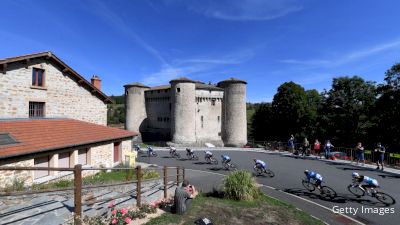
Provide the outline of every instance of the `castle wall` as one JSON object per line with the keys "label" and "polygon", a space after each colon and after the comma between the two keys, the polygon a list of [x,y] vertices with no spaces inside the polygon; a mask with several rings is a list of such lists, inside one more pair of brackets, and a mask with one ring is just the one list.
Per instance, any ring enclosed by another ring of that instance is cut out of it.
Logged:
{"label": "castle wall", "polygon": [[221,131],[222,125],[222,120],[221,116],[222,110],[222,105],[223,91],[197,90],[196,91],[196,129],[195,133],[196,137],[196,142],[200,145],[204,145],[204,143],[212,143],[221,147],[222,143]]}
{"label": "castle wall", "polygon": [[126,108],[125,106],[126,112],[126,117],[125,128],[130,131],[141,132],[146,126],[146,122],[145,120],[147,117],[145,101],[145,92],[146,88],[135,86],[126,86],[125,92]]}

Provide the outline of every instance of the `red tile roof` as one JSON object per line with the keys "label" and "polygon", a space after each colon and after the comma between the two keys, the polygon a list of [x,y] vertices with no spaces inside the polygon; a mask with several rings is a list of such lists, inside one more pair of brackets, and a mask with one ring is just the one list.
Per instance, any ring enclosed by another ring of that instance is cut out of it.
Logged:
{"label": "red tile roof", "polygon": [[23,155],[32,153],[41,152],[70,147],[77,147],[88,144],[92,144],[100,142],[111,142],[118,139],[128,139],[139,134],[137,133],[116,128],[112,128],[104,126],[76,120],[70,119],[43,119],[41,120],[0,120],[0,133],[8,133],[20,143],[6,146],[0,146],[0,158],[6,158],[14,156]]}

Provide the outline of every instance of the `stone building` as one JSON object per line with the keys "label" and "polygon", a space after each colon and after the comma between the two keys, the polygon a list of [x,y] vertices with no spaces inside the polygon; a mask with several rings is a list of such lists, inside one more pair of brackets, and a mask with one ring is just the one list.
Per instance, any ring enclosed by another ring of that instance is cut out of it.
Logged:
{"label": "stone building", "polygon": [[[137,133],[119,129],[107,127],[107,104],[111,102],[110,98],[101,91],[101,81],[98,76],[93,76],[90,83],[51,52],[42,52],[33,54],[3,59],[0,59],[0,166],[58,167],[72,167],[77,164],[82,164],[86,167],[111,166],[118,164],[124,160],[124,156],[131,150],[131,140]],[[0,171],[0,186],[8,185],[15,178],[24,179],[26,184],[36,182],[40,183],[67,175],[67,172],[45,171]]]}
{"label": "stone building", "polygon": [[170,85],[165,85],[153,87],[149,87],[137,82],[125,85],[126,109],[126,129],[133,131],[140,131],[141,137],[144,141],[170,141],[176,145],[182,145],[201,146],[207,143],[211,143],[220,146],[239,146],[241,147],[247,143],[246,97],[246,82],[233,78],[219,82],[217,85],[207,84],[198,81],[194,81],[187,78],[179,78],[170,81]]}

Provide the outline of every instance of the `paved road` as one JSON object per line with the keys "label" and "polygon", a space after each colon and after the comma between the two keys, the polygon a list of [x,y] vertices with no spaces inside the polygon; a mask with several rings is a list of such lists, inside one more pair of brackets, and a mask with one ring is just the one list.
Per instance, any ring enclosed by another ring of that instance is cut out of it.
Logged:
{"label": "paved road", "polygon": [[[317,160],[296,158],[291,157],[280,154],[237,151],[223,151],[219,150],[213,152],[219,159],[221,154],[228,154],[239,168],[251,171],[253,164],[252,158],[257,158],[265,161],[276,174],[274,178],[261,177],[256,179],[259,183],[265,185],[262,190],[272,196],[286,201],[319,218],[330,224],[358,224],[353,221],[343,216],[329,212],[333,207],[347,209],[343,214],[352,218],[364,224],[381,224],[392,225],[399,224],[400,218],[400,203],[387,207],[371,197],[366,197],[359,199],[356,198],[348,192],[346,187],[351,181],[351,172],[356,171],[362,174],[376,178],[380,184],[383,190],[391,195],[398,201],[400,201],[400,176],[385,173],[365,168],[356,167],[349,165]],[[157,158],[142,156],[138,158],[139,161],[161,165],[176,166],[180,166],[190,169],[189,177],[194,179],[194,183],[202,186],[206,185],[205,189],[208,190],[212,187],[217,187],[221,182],[223,176],[229,173],[222,169],[220,164],[215,166],[204,163],[204,153],[196,150],[196,154],[200,157],[199,161],[191,161],[183,159],[179,160],[170,158],[168,151],[158,151],[159,155]],[[303,172],[306,169],[313,170],[319,172],[324,178],[325,184],[331,187],[338,193],[338,197],[331,201],[321,199],[318,194],[310,193],[304,189],[301,183],[301,178],[304,177]],[[395,212],[383,215],[379,215],[379,210],[385,210]],[[376,213],[366,213],[365,208],[371,208]],[[349,207],[359,210],[356,213],[349,211]],[[200,177],[198,170],[204,171]],[[179,151],[183,157],[185,152]],[[365,212],[360,212],[363,208]],[[196,175],[193,173],[197,171]]]}

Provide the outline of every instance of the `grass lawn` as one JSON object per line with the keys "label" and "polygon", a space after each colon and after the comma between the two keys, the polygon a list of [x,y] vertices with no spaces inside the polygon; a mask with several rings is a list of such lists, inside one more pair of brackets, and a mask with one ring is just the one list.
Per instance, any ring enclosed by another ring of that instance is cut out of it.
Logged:
{"label": "grass lawn", "polygon": [[165,224],[177,224],[184,225],[188,224],[192,225],[197,219],[206,217],[211,220],[215,224],[244,225],[273,224],[302,224],[306,225],[315,224],[322,225],[323,223],[304,212],[297,209],[292,205],[276,200],[265,195],[263,195],[257,200],[251,202],[243,201],[237,201],[218,198],[201,196],[199,195],[194,201],[188,212],[183,216],[169,213],[165,213],[159,217],[151,219],[146,225]]}

